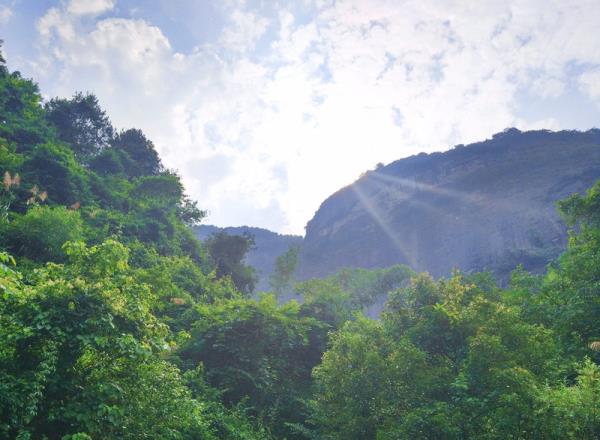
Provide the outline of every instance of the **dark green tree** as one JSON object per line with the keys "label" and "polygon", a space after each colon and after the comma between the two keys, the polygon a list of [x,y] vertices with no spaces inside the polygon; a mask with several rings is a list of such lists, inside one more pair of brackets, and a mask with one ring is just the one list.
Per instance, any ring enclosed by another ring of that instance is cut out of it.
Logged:
{"label": "dark green tree", "polygon": [[70,145],[74,152],[82,161],[86,162],[104,149],[109,146],[114,136],[114,129],[106,113],[100,106],[98,100],[94,95],[89,93],[85,94],[78,92],[70,99],[54,98],[44,105],[47,119],[55,128],[60,139]]}
{"label": "dark green tree", "polygon": [[185,369],[192,369],[201,363],[204,367],[209,384],[222,391],[222,400],[230,406],[245,401],[251,413],[264,422],[277,438],[303,438],[289,424],[302,424],[310,414],[305,401],[309,396],[312,368],[319,362],[321,353],[311,353],[315,348],[312,338],[316,332],[326,333],[327,329],[312,317],[302,316],[298,304],[294,302],[279,307],[274,296],[264,296],[258,301],[246,298],[240,298],[218,302],[213,305],[197,305],[190,315],[194,317],[190,339],[184,344],[178,354]]}
{"label": "dark green tree", "polygon": [[38,87],[33,81],[22,78],[20,72],[9,72],[2,57],[0,64],[0,122],[0,137],[14,146],[15,150],[19,152],[26,152],[39,143],[49,140],[51,132],[45,119],[45,114],[41,105],[41,98]]}
{"label": "dark green tree", "polygon": [[78,202],[81,206],[94,202],[89,187],[89,176],[77,161],[70,149],[63,144],[45,143],[36,146],[23,162],[22,168],[23,183],[30,186],[36,184],[47,193],[49,202],[69,206]]}
{"label": "dark green tree", "polygon": [[227,276],[231,278],[235,286],[244,294],[250,294],[254,289],[256,282],[256,276],[253,268],[244,263],[245,257],[254,244],[253,236],[247,235],[230,235],[224,232],[218,232],[209,237],[206,241],[206,245],[211,258],[215,266],[217,277],[223,277]]}
{"label": "dark green tree", "polygon": [[163,171],[163,167],[157,152],[152,142],[138,129],[131,129],[121,132],[116,135],[111,144],[113,148],[119,151],[125,152],[130,160],[126,165],[124,171],[129,177],[136,177],[146,175],[156,175]]}

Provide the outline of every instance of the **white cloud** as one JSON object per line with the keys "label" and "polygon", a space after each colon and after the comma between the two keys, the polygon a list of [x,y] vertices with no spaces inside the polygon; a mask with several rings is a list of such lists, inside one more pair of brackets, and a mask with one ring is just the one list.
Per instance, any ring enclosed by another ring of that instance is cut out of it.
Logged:
{"label": "white cloud", "polygon": [[112,10],[115,4],[115,0],[70,0],[67,9],[68,13],[76,16],[91,15],[96,15]]}
{"label": "white cloud", "polygon": [[[298,233],[324,198],[379,162],[387,162],[416,152],[437,150],[485,138],[509,126],[561,128],[555,118],[527,119],[518,115],[520,90],[542,99],[559,97],[569,88],[568,66],[600,65],[600,48],[593,37],[600,19],[600,4],[594,1],[532,0],[464,2],[359,0],[317,4],[315,15],[307,19],[282,9],[268,16],[240,2],[227,7],[229,22],[214,44],[205,44],[183,54],[175,51],[163,30],[146,21],[109,17],[86,24],[80,17],[109,11],[115,5],[108,1],[70,2],[67,7],[50,9],[37,25],[45,55],[35,73],[47,93],[69,95],[75,90],[94,90],[117,125],[141,127],[155,142],[167,165],[179,169],[192,196],[211,212],[209,221],[221,224],[254,224]],[[579,78],[579,86],[593,97],[600,97],[599,71],[586,70]],[[256,51],[257,42],[269,39],[261,51]]]}
{"label": "white cloud", "polygon": [[48,45],[53,37],[54,35],[62,43],[61,46],[75,40],[76,36],[75,30],[72,21],[66,13],[58,8],[50,8],[44,16],[37,22],[37,29],[44,43]]}
{"label": "white cloud", "polygon": [[9,22],[13,15],[13,11],[7,6],[0,6],[0,24],[6,24]]}
{"label": "white cloud", "polygon": [[257,41],[264,33],[269,23],[267,19],[259,16],[254,13],[236,9],[230,14],[231,21],[231,25],[224,30],[221,37],[221,42],[225,49],[240,52],[244,52],[254,48]]}

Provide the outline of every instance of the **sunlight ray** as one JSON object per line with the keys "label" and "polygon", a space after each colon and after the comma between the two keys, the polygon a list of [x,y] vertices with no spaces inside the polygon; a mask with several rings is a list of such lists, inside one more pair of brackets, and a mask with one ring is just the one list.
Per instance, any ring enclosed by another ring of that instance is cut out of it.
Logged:
{"label": "sunlight ray", "polygon": [[[453,213],[447,210],[442,209],[423,199],[414,197],[410,197],[410,195],[402,190],[404,195],[406,195],[405,200],[413,207],[417,206],[426,210],[432,213],[432,215],[450,217],[455,221],[460,220],[461,216],[459,213]],[[389,190],[388,180],[394,179],[391,175],[389,179],[370,180],[370,184],[376,185],[383,190]],[[480,231],[485,231],[485,226],[478,224],[471,224],[470,228],[476,228]],[[481,204],[481,201],[472,202],[474,203]],[[400,200],[395,200],[396,204]],[[425,186],[431,187],[431,185],[427,185]]]}
{"label": "sunlight ray", "polygon": [[350,187],[356,195],[359,201],[366,211],[391,241],[404,258],[413,269],[417,269],[417,265],[413,256],[408,252],[406,250],[403,243],[388,224],[384,217],[374,203],[372,203],[368,196],[364,194],[359,184],[355,184],[350,186]]}
{"label": "sunlight ray", "polygon": [[402,187],[418,191],[424,191],[450,197],[456,198],[474,204],[481,204],[481,200],[471,193],[467,193],[462,191],[448,189],[440,186],[428,184],[414,180],[389,175],[377,172],[371,172],[368,176],[378,179],[402,186]]}
{"label": "sunlight ray", "polygon": [[[432,212],[436,214],[441,214],[446,215],[449,213],[431,204],[419,199],[413,197],[407,192],[400,189],[394,188],[397,190],[394,194],[395,199],[393,200],[395,204],[396,203],[404,201],[410,202],[411,205],[417,205]],[[376,180],[370,180],[369,183],[375,185],[379,188],[384,191],[389,191],[390,187],[388,183],[382,179]],[[398,192],[401,192],[400,197],[398,197]]]}

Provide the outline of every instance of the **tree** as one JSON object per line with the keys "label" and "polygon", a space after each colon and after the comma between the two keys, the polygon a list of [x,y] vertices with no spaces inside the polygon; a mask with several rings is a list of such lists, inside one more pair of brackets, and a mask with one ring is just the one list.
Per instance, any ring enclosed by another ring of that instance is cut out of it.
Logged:
{"label": "tree", "polygon": [[93,202],[89,187],[89,179],[87,173],[76,160],[72,152],[64,144],[46,143],[35,146],[22,165],[23,181],[32,185],[37,184],[46,191],[50,202],[69,206],[77,202],[85,205]]}
{"label": "tree", "polygon": [[600,181],[584,195],[576,194],[559,203],[559,208],[571,229],[567,250],[549,269],[543,278],[536,294],[531,296],[526,304],[529,319],[534,319],[553,329],[562,342],[566,357],[573,367],[586,355],[600,363],[600,353],[589,351],[589,344],[594,341],[600,339],[600,297],[598,293],[600,285]]}
{"label": "tree", "polygon": [[111,142],[112,148],[125,153],[130,160],[124,170],[127,175],[131,177],[136,177],[146,175],[156,175],[163,171],[163,166],[157,153],[153,143],[138,129],[129,129],[129,130],[119,132]]}
{"label": "tree", "polygon": [[246,298],[238,298],[217,302],[211,305],[198,304],[190,314],[193,318],[191,336],[178,353],[183,369],[190,370],[203,364],[208,384],[221,391],[223,401],[229,406],[247,402],[250,412],[270,427],[276,438],[298,438],[288,424],[302,424],[310,413],[304,403],[310,389],[311,370],[319,361],[321,353],[311,353],[315,347],[310,336],[319,331],[324,333],[328,330],[313,318],[301,315],[298,304],[294,302],[279,306],[273,296],[264,296],[258,301]]}
{"label": "tree", "polygon": [[281,296],[286,290],[290,289],[293,282],[294,276],[298,263],[300,247],[299,245],[293,245],[284,253],[276,258],[274,270],[271,276],[270,283],[276,295]]}
{"label": "tree", "polygon": [[3,60],[0,64],[0,137],[14,146],[18,153],[27,152],[37,144],[49,140],[51,132],[48,126],[41,103],[41,96],[37,85],[30,80],[24,79],[19,72],[9,72]]}
{"label": "tree", "polygon": [[124,152],[110,147],[104,149],[95,156],[89,160],[89,168],[101,176],[128,176],[127,172],[128,168],[135,168],[135,166],[132,162],[131,158]]}
{"label": "tree", "polygon": [[518,433],[517,438],[537,438],[536,408],[538,404],[537,391],[542,384],[557,379],[556,363],[559,352],[551,331],[539,325],[527,323],[521,317],[518,309],[503,305],[497,291],[490,291],[486,277],[464,277],[456,273],[451,279],[436,281],[425,275],[416,276],[409,285],[393,293],[380,323],[363,318],[348,322],[333,335],[330,347],[314,374],[318,391],[316,395],[316,415],[327,437],[344,439],[375,438],[391,439],[400,438],[445,438],[505,439]]}
{"label": "tree", "polygon": [[355,321],[348,322],[332,336],[330,349],[324,354],[322,363],[314,370],[317,389],[316,400],[316,416],[324,431],[326,438],[355,440],[377,438],[410,438],[405,435],[394,437],[381,436],[384,432],[406,420],[411,408],[420,406],[427,395],[435,391],[431,386],[431,376],[436,373],[428,367],[425,354],[405,339],[395,343],[387,337],[381,323],[361,317]]}
{"label": "tree", "polygon": [[66,255],[62,247],[68,241],[82,240],[84,236],[84,227],[79,212],[60,207],[34,206],[25,215],[16,217],[8,224],[3,227],[2,241],[5,247],[16,255],[41,263],[52,261],[59,262],[65,259]]}
{"label": "tree", "polygon": [[176,368],[155,356],[166,348],[167,329],[149,312],[152,296],[148,286],[136,283],[129,272],[126,248],[115,242],[109,241],[101,245],[88,248],[81,243],[72,243],[64,247],[70,261],[65,265],[49,265],[36,273],[27,285],[23,285],[16,276],[4,267],[0,272],[2,277],[0,303],[0,430],[4,438],[40,438],[59,439],[67,434],[88,433],[92,438],[117,439],[160,438],[176,439],[210,438],[207,421],[203,420],[201,408],[183,384]]}
{"label": "tree", "polygon": [[55,127],[59,138],[70,145],[77,157],[85,163],[104,149],[109,146],[114,136],[114,130],[106,113],[102,110],[96,97],[92,94],[85,94],[78,92],[70,99],[55,98],[46,103],[45,107],[47,120]]}
{"label": "tree", "polygon": [[0,39],[0,64],[4,69],[6,61],[3,56],[2,51],[2,47],[4,43],[4,41]]}
{"label": "tree", "polygon": [[302,297],[303,301],[301,308],[302,313],[311,316],[328,325],[331,330],[336,330],[346,321],[352,318],[353,313],[361,310],[353,302],[349,293],[343,290],[338,283],[330,279],[314,279],[298,283],[295,287],[296,294]]}
{"label": "tree", "polygon": [[578,376],[574,385],[561,384],[557,387],[544,387],[541,392],[538,413],[538,438],[574,439],[589,440],[600,438],[600,367],[586,358],[578,367]]}
{"label": "tree", "polygon": [[221,278],[226,276],[230,277],[239,291],[245,294],[250,294],[254,289],[256,282],[256,276],[253,268],[244,264],[244,260],[248,252],[254,244],[254,238],[250,235],[230,235],[224,232],[218,232],[209,237],[206,241],[206,245],[211,258],[215,266],[217,277]]}

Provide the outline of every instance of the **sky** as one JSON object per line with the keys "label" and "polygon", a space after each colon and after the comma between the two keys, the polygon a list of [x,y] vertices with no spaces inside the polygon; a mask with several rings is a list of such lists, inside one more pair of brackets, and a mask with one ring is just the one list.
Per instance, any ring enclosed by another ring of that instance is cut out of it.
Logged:
{"label": "sky", "polygon": [[537,0],[415,0],[281,1],[273,0],[0,0],[0,33],[9,67],[38,82],[45,99],[71,96],[78,90],[95,94],[117,128],[141,128],[155,144],[165,165],[181,174],[188,193],[209,214],[205,222],[222,226],[256,225],[283,233],[303,234],[305,225],[325,198],[376,166],[421,152],[444,151],[453,146],[483,140],[508,127],[523,129],[587,129],[600,126],[600,0]]}

